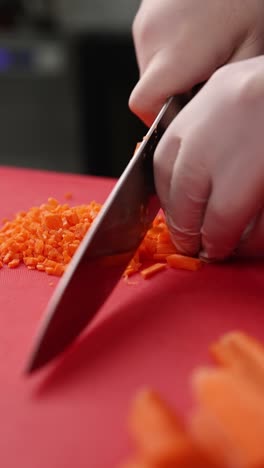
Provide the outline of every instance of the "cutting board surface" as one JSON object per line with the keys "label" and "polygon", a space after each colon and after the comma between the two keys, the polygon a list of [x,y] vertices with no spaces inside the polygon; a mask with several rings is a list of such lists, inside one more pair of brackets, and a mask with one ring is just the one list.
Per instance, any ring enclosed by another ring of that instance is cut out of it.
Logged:
{"label": "cutting board surface", "polygon": [[[129,404],[136,391],[144,386],[153,387],[162,393],[177,408],[184,413],[190,403],[189,376],[194,367],[209,362],[207,352],[208,344],[224,332],[240,328],[264,340],[264,317],[263,304],[264,262],[245,262],[225,265],[207,265],[198,272],[166,271],[147,281],[136,276],[130,285],[121,280],[94,323],[60,360],[31,378],[25,378],[23,371],[33,338],[44,309],[58,281],[53,277],[21,267],[15,270],[3,268],[0,274],[0,467],[7,468],[115,468],[129,452],[129,441],[126,429],[126,420]],[[65,203],[64,193],[72,191],[71,205],[96,201],[103,202],[114,184],[113,180],[0,167],[0,218],[12,218],[16,212],[45,202],[50,195]],[[90,296],[89,285],[84,284],[84,293]]]}

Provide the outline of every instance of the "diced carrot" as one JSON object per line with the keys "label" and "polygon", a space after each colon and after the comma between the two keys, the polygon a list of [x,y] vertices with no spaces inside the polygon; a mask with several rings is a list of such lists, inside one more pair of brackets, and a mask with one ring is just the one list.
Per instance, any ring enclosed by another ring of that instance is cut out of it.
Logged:
{"label": "diced carrot", "polygon": [[35,266],[39,263],[37,258],[33,257],[26,257],[23,259],[26,266]]}
{"label": "diced carrot", "polygon": [[174,255],[169,255],[167,258],[167,262],[170,267],[173,268],[178,269],[182,269],[194,271],[198,270],[202,265],[201,259],[181,255],[179,254],[172,254]]}
{"label": "diced carrot", "polygon": [[46,224],[49,229],[53,229],[56,230],[62,227],[62,220],[61,216],[54,214],[49,214],[45,216],[45,220]]}
{"label": "diced carrot", "polygon": [[148,279],[150,278],[159,272],[167,268],[165,263],[156,263],[146,268],[141,271],[141,275],[144,279]]}
{"label": "diced carrot", "polygon": [[15,268],[19,266],[20,262],[20,260],[18,259],[14,259],[12,260],[8,263],[8,267],[11,268]]}

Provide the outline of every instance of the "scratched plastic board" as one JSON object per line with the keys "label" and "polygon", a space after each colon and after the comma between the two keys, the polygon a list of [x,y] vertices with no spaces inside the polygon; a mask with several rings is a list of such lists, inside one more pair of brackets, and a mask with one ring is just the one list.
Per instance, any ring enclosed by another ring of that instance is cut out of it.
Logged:
{"label": "scratched plastic board", "polygon": [[[166,271],[147,281],[135,276],[130,286],[121,280],[94,323],[59,361],[31,378],[25,378],[23,370],[39,320],[58,280],[43,273],[28,270],[23,267],[13,270],[2,268],[0,275],[0,467],[8,468],[115,468],[129,452],[129,440],[126,430],[126,421],[129,404],[137,389],[147,386],[156,388],[183,413],[190,405],[189,374],[194,367],[208,362],[207,349],[209,343],[226,331],[240,328],[264,339],[263,289],[264,283],[264,263],[237,263],[228,265],[207,265],[198,272]],[[42,203],[51,195],[63,203],[65,192],[72,192],[71,205],[93,201],[104,202],[115,181],[104,179],[0,167],[0,218],[11,217],[17,212]],[[84,290],[88,303],[91,292],[84,284]]]}

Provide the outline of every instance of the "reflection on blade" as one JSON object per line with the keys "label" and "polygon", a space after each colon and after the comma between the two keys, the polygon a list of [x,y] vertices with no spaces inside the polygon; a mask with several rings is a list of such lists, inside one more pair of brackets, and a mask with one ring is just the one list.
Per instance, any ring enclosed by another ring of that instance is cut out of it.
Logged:
{"label": "reflection on blade", "polygon": [[[153,155],[157,144],[166,128],[181,106],[175,98],[170,98],[163,108],[147,134],[142,144],[130,161],[81,244],[61,280],[49,304],[32,353],[26,371],[30,373],[46,364],[64,350],[85,328],[98,311],[118,282],[124,270],[137,249],[159,209],[159,204],[155,191],[153,176]],[[105,261],[110,256],[118,256],[118,261]]]}

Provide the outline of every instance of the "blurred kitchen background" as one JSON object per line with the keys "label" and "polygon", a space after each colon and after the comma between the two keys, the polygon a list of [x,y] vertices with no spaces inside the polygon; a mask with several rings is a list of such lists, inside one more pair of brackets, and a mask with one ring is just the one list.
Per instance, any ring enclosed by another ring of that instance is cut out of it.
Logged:
{"label": "blurred kitchen background", "polygon": [[60,171],[108,176],[119,176],[131,156],[137,141],[142,138],[146,130],[142,123],[132,114],[128,107],[129,95],[138,78],[138,72],[131,33],[132,22],[141,0],[0,0],[0,165],[8,165]]}

